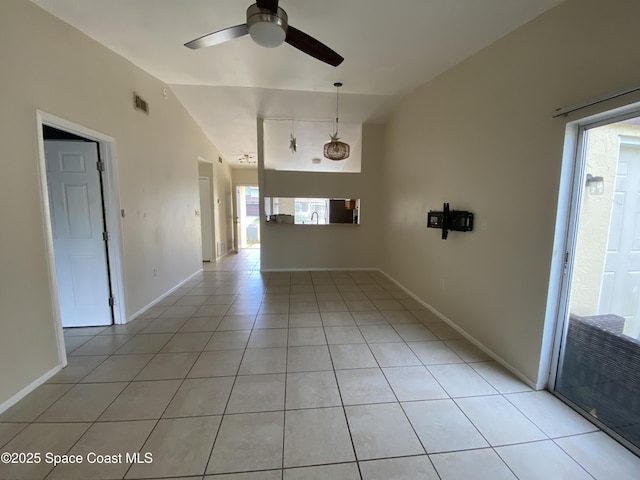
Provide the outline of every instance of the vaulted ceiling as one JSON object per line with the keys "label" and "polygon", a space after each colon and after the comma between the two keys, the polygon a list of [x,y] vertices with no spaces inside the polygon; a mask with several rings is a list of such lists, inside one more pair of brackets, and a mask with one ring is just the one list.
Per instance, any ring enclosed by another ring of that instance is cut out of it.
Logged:
{"label": "vaulted ceiling", "polygon": [[345,61],[338,67],[329,66],[286,44],[272,49],[260,47],[247,36],[200,50],[189,50],[184,43],[208,33],[246,22],[246,8],[253,1],[218,0],[31,0],[38,5],[137,65],[167,84],[231,164],[239,167],[238,158],[256,153],[256,117],[331,122],[335,116],[335,81],[345,84],[340,91],[340,123],[383,123],[401,97],[559,3],[564,0],[283,0],[279,4],[288,14],[289,24],[316,38],[343,56]]}

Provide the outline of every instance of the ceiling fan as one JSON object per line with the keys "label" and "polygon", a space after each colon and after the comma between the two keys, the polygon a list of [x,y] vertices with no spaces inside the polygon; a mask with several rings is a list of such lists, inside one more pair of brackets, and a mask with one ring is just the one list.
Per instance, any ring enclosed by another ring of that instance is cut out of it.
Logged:
{"label": "ceiling fan", "polygon": [[255,42],[262,46],[271,48],[276,47],[285,42],[305,53],[332,66],[337,66],[345,59],[334,51],[316,39],[288,24],[288,17],[285,11],[278,6],[278,0],[258,0],[247,9],[247,23],[220,30],[200,37],[185,44],[188,48],[197,49],[222,43],[249,34]]}

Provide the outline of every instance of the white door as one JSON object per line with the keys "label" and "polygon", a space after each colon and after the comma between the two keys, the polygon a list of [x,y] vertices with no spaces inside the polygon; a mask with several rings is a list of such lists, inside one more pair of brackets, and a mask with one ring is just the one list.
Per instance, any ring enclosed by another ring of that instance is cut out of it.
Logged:
{"label": "white door", "polygon": [[209,263],[212,259],[212,242],[211,203],[210,181],[209,177],[199,177],[200,205],[201,232],[202,238],[202,260]]}
{"label": "white door", "polygon": [[112,320],[105,239],[103,238],[104,226],[103,206],[98,161],[97,143],[91,142],[45,141],[45,155],[57,285],[63,327],[110,325]]}
{"label": "white door", "polygon": [[598,309],[598,313],[614,313],[626,318],[624,333],[637,338],[640,334],[640,171],[640,146],[621,144],[616,175],[615,189],[606,256]]}

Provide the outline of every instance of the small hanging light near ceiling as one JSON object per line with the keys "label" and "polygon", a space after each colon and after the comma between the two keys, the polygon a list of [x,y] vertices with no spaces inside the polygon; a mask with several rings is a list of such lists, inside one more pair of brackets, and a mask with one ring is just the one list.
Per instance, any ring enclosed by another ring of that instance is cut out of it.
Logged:
{"label": "small hanging light near ceiling", "polygon": [[243,157],[239,158],[238,161],[239,164],[252,165],[256,165],[257,161],[254,155],[246,154],[244,154]]}
{"label": "small hanging light near ceiling", "polygon": [[331,141],[324,145],[324,157],[334,161],[339,161],[348,158],[350,153],[350,147],[347,143],[340,141],[338,134],[339,112],[339,88],[343,85],[339,81],[333,84],[336,88],[336,112],[335,133],[330,136]]}

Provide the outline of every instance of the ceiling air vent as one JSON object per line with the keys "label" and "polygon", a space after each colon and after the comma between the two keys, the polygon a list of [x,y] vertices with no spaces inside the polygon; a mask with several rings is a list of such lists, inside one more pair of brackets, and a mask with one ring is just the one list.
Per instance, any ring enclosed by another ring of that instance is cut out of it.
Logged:
{"label": "ceiling air vent", "polygon": [[135,93],[134,94],[134,106],[135,108],[144,112],[149,115],[149,104],[145,101],[139,96]]}

